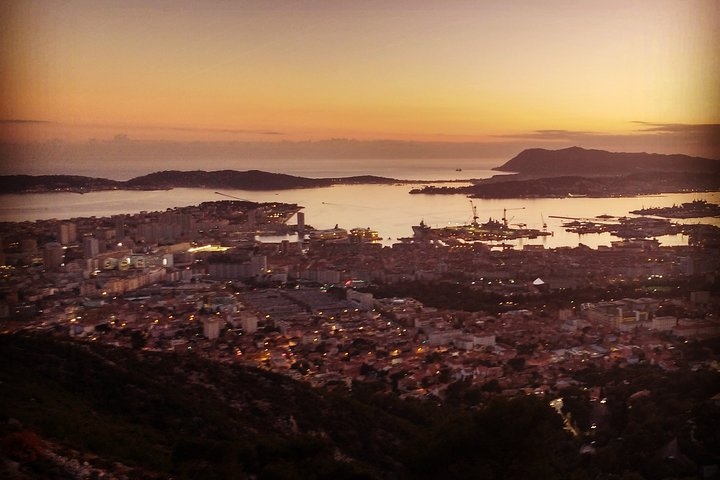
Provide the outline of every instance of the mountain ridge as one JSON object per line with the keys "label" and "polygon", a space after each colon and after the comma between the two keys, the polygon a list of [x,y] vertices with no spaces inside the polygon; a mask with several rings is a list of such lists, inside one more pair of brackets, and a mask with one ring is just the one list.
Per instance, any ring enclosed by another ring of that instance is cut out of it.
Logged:
{"label": "mountain ridge", "polygon": [[539,148],[526,149],[502,165],[493,169],[497,171],[512,172],[527,175],[556,176],[567,175],[608,175],[637,173],[645,171],[684,172],[696,172],[720,174],[720,160],[677,154],[670,155],[653,153],[612,152],[603,150],[590,149],[575,146],[564,149],[554,150]]}

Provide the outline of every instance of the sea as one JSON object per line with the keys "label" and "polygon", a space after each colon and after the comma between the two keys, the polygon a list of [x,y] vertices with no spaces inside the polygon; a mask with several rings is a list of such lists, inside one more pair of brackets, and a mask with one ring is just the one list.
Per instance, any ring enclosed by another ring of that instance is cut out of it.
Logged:
{"label": "sea", "polygon": [[[410,189],[423,185],[419,184],[341,185],[323,188],[263,191],[200,189],[183,188],[155,191],[105,191],[82,194],[63,193],[0,194],[0,221],[12,222],[85,217],[101,217],[124,213],[131,214],[143,211],[159,211],[211,201],[226,200],[231,197],[256,202],[279,202],[297,204],[303,207],[305,223],[319,229],[331,228],[337,225],[342,228],[370,228],[379,232],[383,244],[390,245],[413,234],[412,227],[422,221],[432,227],[468,224],[472,219],[474,205],[481,223],[491,218],[499,220],[506,214],[509,224],[541,229],[544,223],[553,235],[504,242],[519,248],[525,245],[543,245],[547,248],[574,247],[583,244],[593,249],[619,239],[607,233],[579,235],[565,231],[561,224],[569,219],[591,219],[599,215],[632,216],[629,211],[646,207],[659,207],[699,200],[720,203],[720,192],[671,194],[615,198],[593,198],[581,197],[530,199],[475,199],[471,201],[463,195],[439,195],[409,194]],[[500,173],[491,169],[502,164],[504,160],[398,160],[394,159],[332,162],[302,162],[275,164],[271,160],[264,166],[254,166],[250,168],[316,178],[376,175],[393,178],[428,181],[467,180],[475,178],[487,178]],[[661,245],[686,245],[689,239],[683,235],[658,236]],[[104,174],[75,169],[72,173],[120,179],[109,171]],[[720,226],[719,218],[678,220],[684,223],[708,223]],[[123,172],[122,177],[130,177],[152,172],[145,167],[145,171]],[[226,168],[203,165],[204,170]],[[273,237],[261,239],[267,241],[281,240]],[[249,168],[235,165],[238,170]],[[451,185],[466,185],[462,182]]]}

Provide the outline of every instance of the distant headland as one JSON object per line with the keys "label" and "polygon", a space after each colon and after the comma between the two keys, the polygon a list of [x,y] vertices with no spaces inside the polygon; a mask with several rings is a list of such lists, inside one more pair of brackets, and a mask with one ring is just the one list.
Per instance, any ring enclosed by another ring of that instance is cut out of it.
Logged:
{"label": "distant headland", "polygon": [[556,150],[551,150],[536,148],[525,150],[504,164],[493,170],[537,176],[562,176],[575,175],[590,176],[617,175],[650,172],[668,172],[713,173],[720,176],[720,160],[716,160],[679,154],[666,155],[662,154],[613,152],[575,147]]}
{"label": "distant headland", "polygon": [[571,147],[559,150],[527,149],[494,170],[514,173],[510,175],[497,175],[489,179],[475,181],[473,185],[465,187],[429,186],[412,190],[416,194],[463,194],[473,198],[549,198],[575,196],[605,197],[645,195],[667,193],[720,191],[720,160],[709,159],[684,155],[668,155],[641,153],[620,153]]}
{"label": "distant headland", "polygon": [[[479,180],[455,180],[474,183],[467,187],[429,186],[412,190],[411,193],[437,194],[463,194],[477,198],[558,197],[570,196],[621,196],[692,191],[720,191],[720,161],[684,155],[668,155],[641,153],[618,153],[572,147],[560,150],[530,149],[525,150],[495,170],[515,173],[511,175],[505,174]],[[389,178],[369,175],[329,178],[311,178],[254,170],[184,171],[171,170],[157,172],[123,181],[75,175],[0,175],[0,193],[91,192],[113,190],[166,190],[174,188],[207,188],[263,191],[326,187],[335,185],[437,183],[442,181],[424,181]]]}
{"label": "distant headland", "polygon": [[218,188],[261,191],[266,190],[280,190],[325,187],[336,185],[365,184],[384,184],[407,183],[408,181],[369,175],[337,178],[309,178],[254,170],[246,171],[225,170],[215,171],[161,171],[123,181],[84,176],[64,175],[10,175],[0,176],[0,193],[37,193],[64,192],[85,193],[112,190],[168,190],[174,188]]}

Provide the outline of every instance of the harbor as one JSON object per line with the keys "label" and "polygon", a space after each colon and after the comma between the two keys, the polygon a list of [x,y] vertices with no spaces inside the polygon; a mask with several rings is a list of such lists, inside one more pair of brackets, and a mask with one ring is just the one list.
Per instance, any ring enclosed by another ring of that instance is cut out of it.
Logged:
{"label": "harbor", "polygon": [[[305,222],[318,230],[331,229],[336,225],[347,230],[358,227],[376,230],[382,246],[389,246],[404,238],[414,237],[413,225],[418,226],[421,219],[431,230],[472,224],[472,213],[467,198],[461,195],[408,195],[408,186],[384,185],[350,186],[263,192],[226,189],[223,193],[253,202],[279,202],[301,206]],[[501,218],[505,208],[509,226],[519,228],[518,224],[525,224],[525,228],[553,233],[532,238],[508,239],[500,242],[519,248],[529,245],[541,245],[545,248],[572,247],[582,244],[592,248],[607,246],[619,238],[607,232],[587,234],[568,232],[563,226],[566,220],[574,218],[593,219],[601,215],[634,217],[629,212],[643,207],[679,204],[699,199],[720,203],[720,193],[689,193],[619,198],[562,198],[504,199],[473,199],[479,218]],[[83,195],[68,193],[52,193],[4,195],[0,210],[0,221],[30,221],[42,219],[66,219],[95,216],[100,217],[145,211],[158,211],[222,199],[211,189],[176,188],[171,190],[122,192],[118,191],[93,192]],[[688,245],[689,236],[678,234],[659,236],[661,245]],[[675,223],[720,225],[719,218],[677,219]],[[287,220],[288,226],[297,223],[297,217]],[[288,241],[297,241],[297,236],[289,235]]]}
{"label": "harbor", "polygon": [[[419,225],[413,226],[414,240],[437,240],[490,241],[494,242],[501,241],[524,239],[532,239],[544,236],[551,236],[553,232],[548,232],[546,225],[543,220],[544,230],[528,228],[525,223],[516,223],[511,225],[512,218],[508,219],[508,208],[503,208],[503,216],[500,221],[489,217],[487,222],[479,223],[479,219],[477,207],[471,199],[472,222],[470,224],[437,228],[432,228],[425,224],[423,219]],[[509,210],[522,210],[526,207],[517,207]]]}

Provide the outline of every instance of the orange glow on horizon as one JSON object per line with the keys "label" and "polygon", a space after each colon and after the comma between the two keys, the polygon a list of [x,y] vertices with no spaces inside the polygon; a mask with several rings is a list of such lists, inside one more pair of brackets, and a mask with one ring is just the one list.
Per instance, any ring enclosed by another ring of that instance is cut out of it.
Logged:
{"label": "orange glow on horizon", "polygon": [[0,109],[0,140],[17,142],[59,140],[81,142],[124,134],[139,140],[200,141],[246,141],[313,140],[334,138],[496,142],[499,136],[549,129],[631,135],[639,129],[631,121],[682,124],[720,123],[717,50],[720,6],[709,1],[613,1],[580,6],[568,0],[556,0],[541,8],[533,2],[512,2],[512,6],[460,1],[441,9],[436,2],[320,2],[292,4],[273,2],[239,4],[219,2],[212,7],[181,1],[168,11],[155,4],[131,0],[114,6],[79,0],[61,4],[15,0],[4,7],[4,76],[1,87],[9,94]]}

